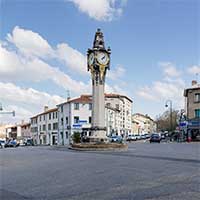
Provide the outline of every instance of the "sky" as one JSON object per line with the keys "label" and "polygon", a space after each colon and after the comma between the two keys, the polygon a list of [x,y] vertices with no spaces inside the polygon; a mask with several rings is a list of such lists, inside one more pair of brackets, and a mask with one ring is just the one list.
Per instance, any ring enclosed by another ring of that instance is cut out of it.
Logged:
{"label": "sky", "polygon": [[99,27],[103,31],[106,47],[110,46],[112,51],[111,58],[111,70],[107,72],[105,92],[124,94],[133,99],[133,113],[137,112],[150,115],[153,119],[166,110],[165,105],[166,100],[172,100],[174,109],[184,109],[183,89],[191,85],[193,79],[200,81],[200,0],[195,0],[0,0],[0,101],[4,111],[16,110],[16,116],[0,114],[0,123],[11,123],[18,122],[23,119],[27,121],[30,117],[42,111],[44,106],[54,107],[59,103],[65,101],[69,93],[72,98],[87,93],[91,93],[91,82],[90,75],[87,71],[86,56],[87,49],[92,47],[95,32]]}

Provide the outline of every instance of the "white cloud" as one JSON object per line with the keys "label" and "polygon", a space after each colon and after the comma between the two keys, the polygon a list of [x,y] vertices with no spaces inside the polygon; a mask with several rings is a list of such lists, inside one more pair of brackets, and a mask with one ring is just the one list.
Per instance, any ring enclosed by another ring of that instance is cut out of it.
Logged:
{"label": "white cloud", "polygon": [[157,101],[156,96],[153,96],[153,94],[151,94],[150,90],[151,92],[151,88],[147,86],[144,87],[140,88],[137,93],[137,94],[143,98],[148,100],[152,100]]}
{"label": "white cloud", "polygon": [[0,115],[1,119],[1,121],[5,122],[18,121],[24,119],[29,120],[30,117],[35,114],[43,111],[43,108],[46,104],[50,107],[54,107],[58,104],[64,101],[65,99],[57,95],[51,95],[45,92],[43,92],[30,88],[25,89],[15,85],[16,84],[10,83],[6,83],[0,82],[0,94],[5,94],[1,96],[1,101],[3,106],[3,110],[6,111],[11,111],[15,110],[17,115],[13,118],[12,116]]}
{"label": "white cloud", "polygon": [[46,40],[43,38],[37,33],[30,30],[26,30],[17,26],[13,29],[12,34],[7,34],[7,40],[16,46],[21,53],[27,56],[32,56],[45,57],[50,55],[53,54],[53,50]]}
{"label": "white cloud", "polygon": [[[47,93],[38,91],[31,88],[25,89],[14,85],[15,82],[20,82],[23,86],[25,81],[30,83],[35,82],[40,82],[48,80],[65,89],[72,91],[72,95],[79,95],[85,93],[91,93],[91,80],[86,83],[81,81],[75,80],[70,76],[59,69],[56,62],[53,67],[48,61],[51,59],[56,59],[61,62],[63,62],[69,68],[80,73],[85,73],[89,74],[86,67],[86,60],[85,56],[75,49],[71,47],[66,43],[59,44],[54,48],[49,45],[47,41],[38,34],[30,30],[27,30],[15,27],[12,33],[7,36],[8,41],[0,41],[0,82],[0,91],[1,97],[1,101],[3,104],[5,109],[10,110],[15,109],[17,114],[14,119],[18,121],[23,118],[27,119],[34,113],[38,113],[45,104],[49,104],[50,107],[60,102],[62,98],[58,96],[52,96]],[[115,69],[115,74],[111,73],[111,77],[116,80],[125,72],[124,68],[120,66]],[[114,84],[112,86],[105,84],[106,92],[119,92],[123,91],[119,86]],[[12,120],[13,122],[13,117],[7,116],[0,116],[1,121]]]}
{"label": "white cloud", "polygon": [[124,5],[126,4],[126,0],[97,0],[99,1],[91,0],[68,0],[66,1],[72,2],[77,6],[80,11],[87,14],[92,18],[99,21],[110,21],[117,17],[118,17],[122,14]]}
{"label": "white cloud", "polygon": [[164,66],[163,70],[165,75],[162,80],[163,81],[156,81],[152,82],[152,84],[148,86],[144,86],[139,88],[137,94],[138,95],[144,99],[154,101],[159,103],[164,102],[168,99],[172,100],[175,107],[180,108],[184,106],[184,100],[183,93],[185,86],[185,82],[179,77],[181,72],[177,71],[172,65],[168,63],[168,64],[161,65]]}
{"label": "white cloud", "polygon": [[181,75],[181,71],[179,71],[173,63],[167,62],[162,62],[158,64],[162,67],[163,67],[163,71],[165,76],[174,77],[179,77]]}
{"label": "white cloud", "polygon": [[187,71],[188,73],[193,75],[200,74],[200,66],[195,65],[190,67],[187,69]]}
{"label": "white cloud", "polygon": [[108,71],[107,77],[112,80],[116,80],[122,77],[124,76],[122,75],[124,75],[126,71],[124,67],[120,65],[119,64],[116,68],[109,70]]}
{"label": "white cloud", "polygon": [[82,74],[86,74],[87,73],[87,69],[86,56],[85,56],[75,49],[74,49],[67,44],[66,43],[62,43],[57,45],[57,50],[55,52],[57,58],[64,61],[65,64],[72,70],[78,72]]}
{"label": "white cloud", "polygon": [[75,93],[79,93],[83,91],[87,92],[89,90],[89,86],[82,82],[73,80],[70,76],[64,73],[57,68],[53,67],[41,60],[37,58],[34,58],[28,59],[17,54],[13,51],[9,51],[1,46],[0,47],[0,55],[1,59],[0,66],[0,79],[3,80],[11,81],[18,80],[25,80],[37,82],[44,80],[49,80],[53,81],[57,85],[66,89],[76,88]]}
{"label": "white cloud", "polygon": [[1,100],[12,102],[16,102],[24,104],[30,104],[33,106],[40,104],[43,105],[47,104],[47,102],[49,102],[48,104],[53,105],[61,102],[62,100],[63,102],[63,98],[57,95],[49,95],[48,93],[42,92],[39,91],[31,88],[24,89],[12,83],[6,83],[0,82],[0,93],[5,95],[3,95],[1,96]]}
{"label": "white cloud", "polygon": [[55,48],[50,45],[44,38],[37,33],[30,30],[26,30],[17,26],[13,29],[12,34],[7,34],[7,40],[16,47],[17,52],[17,56],[22,56],[28,59],[39,58],[45,59],[46,60],[57,59],[58,62],[64,62],[65,66],[71,70],[77,72],[81,74],[87,74],[87,71],[86,56],[77,50],[72,48],[66,43],[58,44]]}

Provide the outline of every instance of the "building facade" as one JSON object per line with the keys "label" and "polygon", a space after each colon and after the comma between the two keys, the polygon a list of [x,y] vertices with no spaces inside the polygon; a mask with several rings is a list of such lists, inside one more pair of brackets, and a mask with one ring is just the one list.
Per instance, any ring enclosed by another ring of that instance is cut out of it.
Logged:
{"label": "building facade", "polygon": [[57,108],[49,109],[48,108],[46,105],[43,112],[35,116],[31,117],[31,132],[33,136],[33,139],[35,144],[46,145],[56,145],[58,141],[58,110]]}
{"label": "building facade", "polygon": [[192,81],[192,85],[191,87],[184,90],[185,103],[185,107],[186,115],[188,123],[187,130],[188,137],[191,137],[193,141],[194,140],[200,139],[200,84],[197,83],[197,81]]}
{"label": "building facade", "polygon": [[6,127],[6,138],[13,139],[15,139],[19,141],[19,142],[23,142],[25,140],[23,139],[32,138],[31,127],[30,129],[31,125],[28,121],[26,124],[23,120],[20,124],[11,125]]}
{"label": "building facade", "polygon": [[142,113],[136,113],[132,115],[132,133],[142,135],[140,134],[151,133],[157,132],[156,131],[157,128],[156,123],[150,116],[141,114]]}
{"label": "building facade", "polygon": [[[35,144],[46,145],[57,145],[55,144],[64,145],[69,145],[72,141],[72,136],[75,132],[79,132],[83,136],[91,136],[92,112],[92,95],[82,95],[78,98],[68,99],[67,101],[57,105],[57,108],[51,109],[45,107],[43,112],[35,116],[31,117],[31,131]],[[127,97],[123,95],[115,94],[105,94],[105,120],[107,129],[106,130],[106,135],[120,135],[124,136],[128,135],[131,131],[132,100]]]}
{"label": "building facade", "polygon": [[[82,136],[91,136],[91,131],[90,131],[92,119],[92,95],[81,95],[80,97],[73,99],[67,101],[63,103],[58,105],[58,111],[59,115],[58,120],[58,140],[60,145],[68,145],[72,140],[71,136],[76,132],[82,133]],[[131,124],[132,104],[132,100],[127,97],[123,95],[113,94],[105,94],[105,118],[107,130],[106,131],[106,135],[110,135],[113,134],[125,136],[131,132]]]}

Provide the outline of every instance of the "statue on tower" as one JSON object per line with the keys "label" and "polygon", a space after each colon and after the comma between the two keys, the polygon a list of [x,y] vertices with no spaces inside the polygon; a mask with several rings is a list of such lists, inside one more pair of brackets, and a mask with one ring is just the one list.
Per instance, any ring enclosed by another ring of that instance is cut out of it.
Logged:
{"label": "statue on tower", "polygon": [[93,104],[92,109],[92,137],[94,138],[103,140],[107,138],[106,136],[105,117],[105,103],[104,90],[106,71],[110,69],[110,56],[111,52],[110,48],[106,49],[105,46],[103,34],[100,29],[97,29],[94,40],[92,49],[88,49],[87,54],[87,59],[88,69],[91,73],[92,83],[92,99]]}

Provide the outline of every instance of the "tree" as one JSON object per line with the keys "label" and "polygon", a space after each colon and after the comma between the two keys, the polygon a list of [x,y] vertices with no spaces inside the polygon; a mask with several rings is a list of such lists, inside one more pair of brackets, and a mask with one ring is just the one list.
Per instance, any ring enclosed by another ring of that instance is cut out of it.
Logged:
{"label": "tree", "polygon": [[73,142],[76,143],[80,143],[81,141],[80,133],[78,132],[74,132],[73,137]]}
{"label": "tree", "polygon": [[[158,132],[159,131],[171,131],[170,113],[170,111],[165,111],[164,113],[157,117],[156,121],[157,125]],[[173,110],[172,113],[172,131],[174,131],[178,125],[179,113],[179,111],[175,110]]]}

